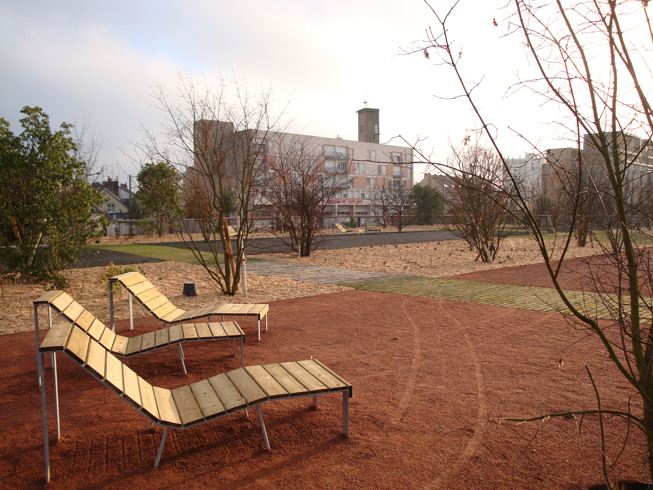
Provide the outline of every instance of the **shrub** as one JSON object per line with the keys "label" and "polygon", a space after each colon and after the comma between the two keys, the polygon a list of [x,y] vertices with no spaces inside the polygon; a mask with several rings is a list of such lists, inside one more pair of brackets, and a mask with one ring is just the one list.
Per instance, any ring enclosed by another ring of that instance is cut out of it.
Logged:
{"label": "shrub", "polygon": [[[136,270],[133,266],[129,265],[125,266],[116,266],[112,261],[107,267],[106,271],[100,274],[98,281],[99,284],[108,283],[109,278],[115,276],[129,272],[135,272]],[[113,288],[113,293],[117,295],[122,294],[123,290],[122,286],[118,283],[114,283]],[[141,266],[138,266],[138,270],[141,274],[145,275],[145,273]]]}

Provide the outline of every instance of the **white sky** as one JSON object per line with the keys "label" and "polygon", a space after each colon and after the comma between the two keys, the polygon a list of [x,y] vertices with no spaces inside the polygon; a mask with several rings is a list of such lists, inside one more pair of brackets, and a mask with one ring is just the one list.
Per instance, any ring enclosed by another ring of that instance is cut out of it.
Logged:
{"label": "white sky", "polygon": [[[429,137],[421,146],[432,152],[435,162],[447,159],[449,141],[460,144],[467,130],[476,125],[465,103],[437,98],[458,94],[449,72],[420,55],[403,56],[401,50],[424,38],[425,29],[438,24],[427,6],[419,0],[237,0],[136,1],[62,0],[0,0],[0,116],[8,120],[14,133],[19,134],[19,110],[26,105],[42,107],[56,126],[63,121],[79,124],[86,119],[102,144],[101,161],[109,169],[105,175],[124,181],[139,171],[126,155],[134,155],[132,143],[141,140],[140,123],[156,131],[163,115],[153,107],[152,86],[161,85],[173,96],[179,74],[238,76],[253,87],[271,86],[275,99],[281,103],[292,98],[288,113],[301,133],[356,140],[357,110],[367,106],[380,109],[381,141],[400,134],[412,142],[418,137]],[[460,5],[451,28],[463,49],[463,59],[471,81],[484,77],[479,94],[484,98],[483,109],[492,113],[507,154],[518,157],[530,149],[504,129],[508,122],[537,141],[553,136],[554,128],[544,123],[556,117],[540,108],[525,94],[504,100],[503,95],[518,69],[527,68],[523,49],[517,37],[501,38],[507,28],[501,8],[505,0],[468,0]],[[444,10],[445,0],[433,0],[433,4]],[[496,29],[491,25],[495,16],[500,25]],[[565,145],[552,140],[550,147]]]}

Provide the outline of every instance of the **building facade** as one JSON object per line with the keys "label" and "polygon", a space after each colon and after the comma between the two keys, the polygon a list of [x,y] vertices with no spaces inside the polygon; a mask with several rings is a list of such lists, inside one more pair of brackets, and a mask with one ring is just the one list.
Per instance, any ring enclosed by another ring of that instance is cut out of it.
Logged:
{"label": "building facade", "polygon": [[[240,150],[230,152],[235,155],[232,159],[221,159],[220,170],[227,176],[234,172],[239,160],[238,156],[256,150],[256,168],[259,174],[255,181],[256,207],[265,209],[266,197],[265,183],[274,178],[273,169],[278,159],[285,158],[294,150],[311,156],[310,160],[316,165],[321,178],[333,182],[338,191],[328,202],[327,214],[331,216],[331,222],[349,217],[360,217],[361,224],[374,214],[374,191],[391,187],[409,189],[413,187],[413,149],[406,147],[379,143],[379,109],[364,108],[358,111],[358,141],[335,138],[279,132],[232,131],[234,127],[225,122],[202,120],[195,123],[195,154],[202,156],[209,145],[205,142],[216,140],[216,135],[232,132],[232,141],[238,141]],[[221,136],[218,141],[225,141]],[[326,221],[325,226],[331,225]]]}
{"label": "building facade", "polygon": [[[579,175],[587,185],[601,189],[610,187],[605,169],[605,163],[600,152],[593,143],[593,135],[585,134],[583,140],[582,149],[570,148],[550,149],[546,151],[544,164],[542,166],[542,184],[544,196],[551,200],[559,200],[564,189],[575,189]],[[639,137],[619,132],[617,136],[617,146],[616,151],[621,162],[626,162],[624,177],[624,188],[626,201],[632,204],[642,200],[643,194],[649,194],[653,184],[653,147]],[[584,165],[579,173],[579,164],[580,160]]]}
{"label": "building facade", "polygon": [[102,214],[110,220],[119,219],[127,219],[130,202],[133,194],[125,184],[121,184],[116,180],[109,179],[101,183],[92,184],[93,186],[105,199],[103,203],[98,207],[97,211]]}

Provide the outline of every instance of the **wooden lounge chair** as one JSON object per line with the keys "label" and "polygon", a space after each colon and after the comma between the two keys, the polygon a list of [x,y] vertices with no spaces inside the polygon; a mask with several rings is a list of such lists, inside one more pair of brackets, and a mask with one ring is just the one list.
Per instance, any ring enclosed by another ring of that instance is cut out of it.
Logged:
{"label": "wooden lounge chair", "polygon": [[51,309],[57,311],[63,318],[76,325],[114,354],[123,357],[128,357],[168,346],[177,345],[184,374],[187,374],[181,343],[188,341],[231,340],[236,354],[236,340],[240,339],[240,348],[241,366],[245,365],[243,345],[245,334],[236,322],[186,324],[173,326],[130,338],[115,334],[113,330],[107,327],[65,292],[53,290],[34,300],[34,313],[37,350],[39,343],[38,306],[48,306],[49,327],[52,327]]}
{"label": "wooden lounge chair", "polygon": [[43,355],[52,353],[53,363],[57,441],[60,437],[60,425],[56,360],[56,352],[63,352],[150,420],[150,427],[155,424],[165,427],[154,465],[159,464],[169,429],[174,428],[180,430],[253,407],[257,408],[266,449],[270,447],[260,405],[271,400],[309,396],[313,396],[313,403],[317,408],[317,397],[322,394],[338,392],[343,393],[343,433],[349,437],[349,399],[352,395],[352,386],[343,379],[316,360],[244,367],[172,390],[153,386],[118,359],[101,344],[76,325],[55,325],[48,333],[37,351],[42,400],[46,481],[50,481],[49,447]]}
{"label": "wooden lounge chair", "polygon": [[366,226],[366,233],[372,233],[376,232],[379,233],[381,232],[381,228],[379,224],[375,222],[369,222],[371,223],[366,223],[365,228]]}
{"label": "wooden lounge chair", "polygon": [[114,325],[113,298],[113,286],[116,281],[123,286],[129,293],[129,309],[130,329],[133,328],[133,316],[132,299],[134,295],[140,303],[154,316],[165,324],[176,324],[209,317],[209,321],[212,316],[221,316],[222,320],[227,316],[257,316],[257,326],[258,338],[260,342],[260,322],[265,317],[265,330],[268,330],[267,320],[268,304],[223,304],[215,306],[187,311],[178,308],[165,297],[154,285],[138,272],[129,272],[109,278],[110,316],[112,329]]}
{"label": "wooden lounge chair", "polygon": [[340,223],[334,223],[335,228],[341,233],[354,233],[361,234],[362,230],[359,228],[346,228]]}
{"label": "wooden lounge chair", "polygon": [[232,225],[227,225],[227,231],[230,239],[236,239],[239,237],[239,233],[234,229]]}

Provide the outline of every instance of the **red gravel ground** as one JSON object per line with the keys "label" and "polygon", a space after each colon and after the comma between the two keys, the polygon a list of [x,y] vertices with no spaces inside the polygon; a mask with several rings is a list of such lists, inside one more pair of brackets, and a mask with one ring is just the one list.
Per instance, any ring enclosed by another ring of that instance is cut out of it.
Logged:
{"label": "red gravel ground", "polygon": [[[316,358],[354,385],[350,408],[350,440],[341,434],[341,395],[320,396],[320,408],[313,410],[310,398],[265,403],[262,408],[273,450],[265,451],[256,413],[239,413],[183,431],[171,431],[159,468],[152,467],[163,430],[158,427],[149,432],[147,420],[65,356],[58,356],[63,439],[55,443],[51,369],[47,373],[49,401],[52,480],[48,488],[206,488],[229,489],[313,488],[454,489],[585,489],[602,481],[599,428],[597,416],[559,418],[519,424],[495,420],[507,417],[529,417],[558,411],[596,408],[596,398],[584,366],[589,366],[599,388],[604,408],[624,409],[633,391],[615,371],[597,340],[569,327],[559,315],[390,294],[355,291],[271,303],[269,331],[256,343],[254,323],[240,321],[248,337],[245,347],[246,365]],[[45,486],[40,393],[38,388],[33,334],[0,336],[0,374],[2,385],[0,428],[0,488],[35,488]],[[182,375],[176,349],[165,349],[128,359],[127,363],[154,385],[175,388],[240,366],[225,341],[185,344],[189,376]],[[645,440],[634,428],[613,473],[622,479],[647,481]],[[606,419],[608,457],[615,458],[623,445],[626,427],[616,419]],[[140,320],[134,334],[157,328],[154,322]]]}
{"label": "red gravel ground", "polygon": [[[600,255],[565,260],[559,272],[559,283],[563,289],[576,290],[616,292],[618,282],[612,262],[608,257]],[[548,271],[543,263],[526,265],[493,269],[450,276],[447,278],[475,281],[549,288],[553,287],[552,280]],[[645,254],[640,259],[640,268],[641,290],[643,295],[651,297],[652,295],[650,279],[641,271],[650,266],[653,255],[653,249],[647,249]],[[598,278],[602,287],[599,288],[593,287]],[[552,262],[554,270],[558,267],[558,262]],[[606,289],[602,288],[607,285],[613,286]],[[625,288],[622,293],[629,294]]]}

